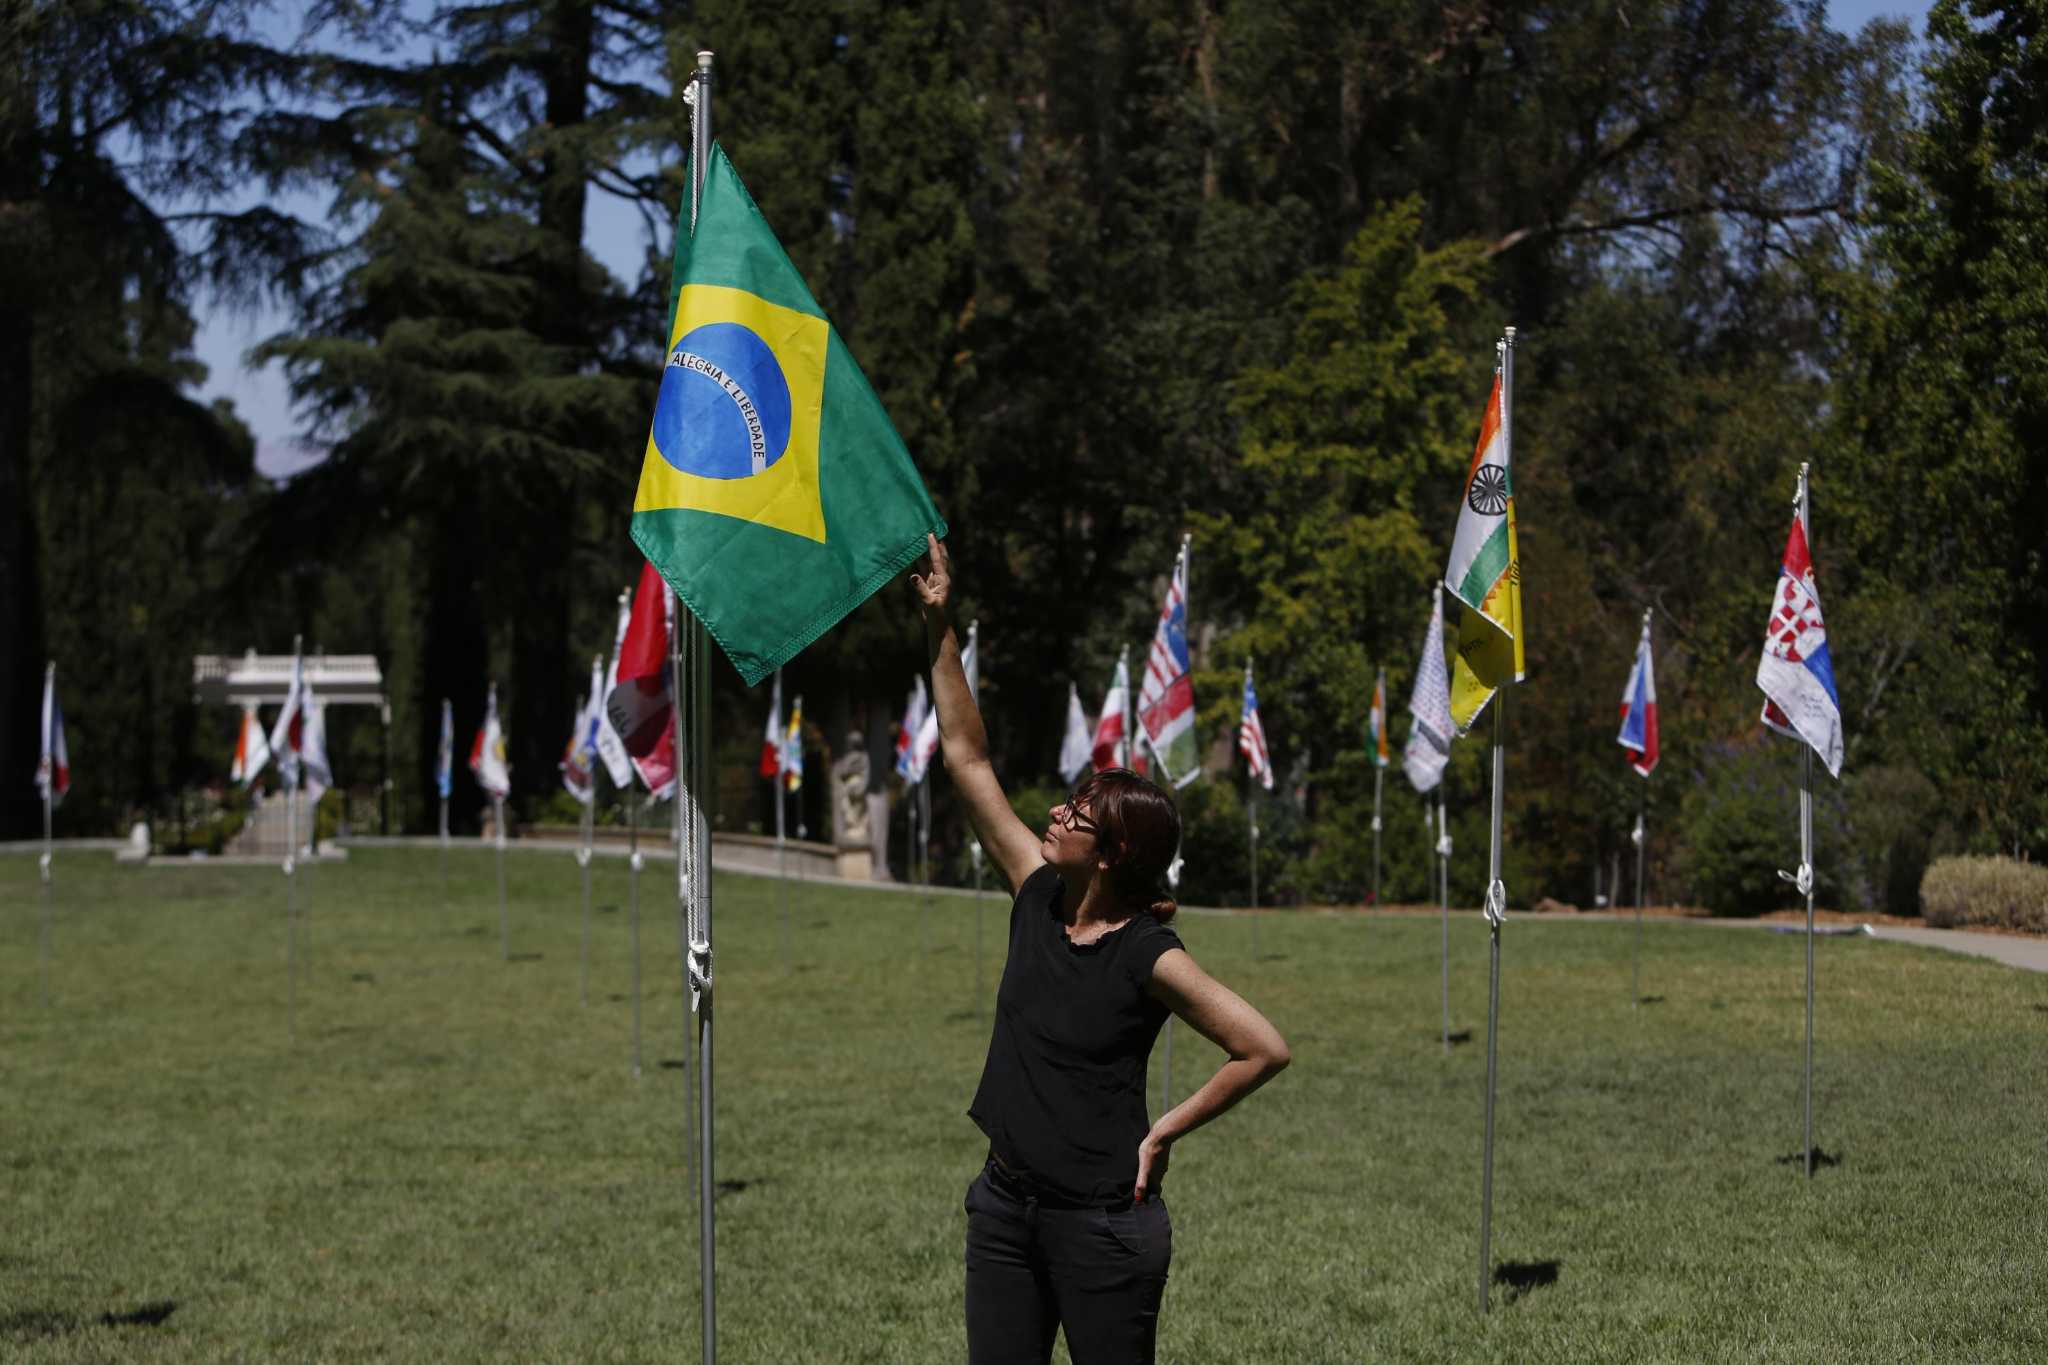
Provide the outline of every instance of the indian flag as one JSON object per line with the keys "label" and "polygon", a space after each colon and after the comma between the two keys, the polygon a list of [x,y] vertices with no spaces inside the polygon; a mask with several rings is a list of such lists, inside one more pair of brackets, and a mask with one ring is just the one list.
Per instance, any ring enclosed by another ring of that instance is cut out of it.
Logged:
{"label": "indian flag", "polygon": [[1451,684],[1451,713],[1460,735],[1467,733],[1500,686],[1523,679],[1525,666],[1519,561],[1511,473],[1511,408],[1500,372],[1496,374],[1468,475],[1444,584],[1464,605]]}

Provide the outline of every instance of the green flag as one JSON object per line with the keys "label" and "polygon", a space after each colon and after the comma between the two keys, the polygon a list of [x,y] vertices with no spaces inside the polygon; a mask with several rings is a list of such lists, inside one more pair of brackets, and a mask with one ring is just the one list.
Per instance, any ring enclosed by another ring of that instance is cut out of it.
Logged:
{"label": "green flag", "polygon": [[632,539],[725,652],[750,686],[772,673],[912,563],[924,551],[927,532],[943,536],[947,530],[881,403],[763,219],[722,150],[715,147],[703,184],[695,233],[680,223],[664,369],[632,516]]}

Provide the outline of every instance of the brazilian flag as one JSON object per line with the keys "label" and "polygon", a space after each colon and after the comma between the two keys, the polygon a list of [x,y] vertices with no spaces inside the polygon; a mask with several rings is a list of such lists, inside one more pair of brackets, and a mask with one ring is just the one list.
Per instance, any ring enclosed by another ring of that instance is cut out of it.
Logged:
{"label": "brazilian flag", "polygon": [[880,401],[806,287],[720,148],[715,147],[703,183],[694,237],[685,218],[678,229],[665,364],[630,524],[634,542],[728,655],[749,686],[768,676],[905,569],[925,550],[927,532],[943,536],[947,529]]}

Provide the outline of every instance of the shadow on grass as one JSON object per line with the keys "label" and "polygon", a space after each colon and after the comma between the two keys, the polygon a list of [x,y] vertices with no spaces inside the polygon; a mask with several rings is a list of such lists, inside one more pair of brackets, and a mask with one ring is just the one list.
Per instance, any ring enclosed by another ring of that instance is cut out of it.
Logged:
{"label": "shadow on grass", "polygon": [[688,1071],[688,1061],[680,1059],[664,1059],[658,1063],[660,1069],[671,1070]]}
{"label": "shadow on grass", "polygon": [[1637,1005],[1655,1005],[1665,1003],[1666,997],[1659,995],[1643,996],[1638,998]]}
{"label": "shadow on grass", "polygon": [[356,972],[351,974],[349,979],[352,983],[375,984],[376,978],[374,974],[369,972]]}
{"label": "shadow on grass", "polygon": [[544,955],[539,952],[519,952],[510,954],[506,961],[513,963],[533,962],[543,960]]}
{"label": "shadow on grass", "polygon": [[1504,1262],[1495,1268],[1493,1282],[1506,1288],[1505,1301],[1512,1304],[1531,1290],[1555,1284],[1559,1277],[1562,1261],[1554,1260],[1519,1262]]}
{"label": "shadow on grass", "polygon": [[1469,1029],[1452,1030],[1447,1036],[1448,1043],[1454,1047],[1470,1043],[1473,1038],[1473,1030]]}
{"label": "shadow on grass", "polygon": [[[1830,1154],[1817,1146],[1813,1148],[1813,1165],[1817,1169],[1841,1165],[1840,1153]],[[1776,1165],[1803,1165],[1804,1153],[1796,1152],[1775,1158]]]}
{"label": "shadow on grass", "polygon": [[756,1178],[754,1179],[724,1179],[717,1181],[716,1188],[719,1197],[742,1193],[752,1187],[766,1183],[764,1179]]}
{"label": "shadow on grass", "polygon": [[90,1325],[113,1326],[160,1326],[176,1311],[177,1302],[165,1300],[148,1303],[127,1311],[109,1311],[92,1320],[59,1310],[43,1309],[14,1310],[0,1315],[0,1342],[26,1342],[68,1334]]}

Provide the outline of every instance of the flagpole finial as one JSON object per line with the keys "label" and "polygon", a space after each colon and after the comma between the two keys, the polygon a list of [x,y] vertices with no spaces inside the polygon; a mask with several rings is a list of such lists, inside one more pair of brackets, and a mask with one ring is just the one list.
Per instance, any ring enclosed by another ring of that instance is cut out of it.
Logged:
{"label": "flagpole finial", "polygon": [[1646,607],[1643,612],[1642,622],[1646,630],[1650,627],[1653,615],[1653,609]]}
{"label": "flagpole finial", "polygon": [[1515,344],[1516,334],[1517,330],[1515,326],[1509,325],[1504,328],[1504,345],[1511,347]]}
{"label": "flagpole finial", "polygon": [[294,634],[294,655],[297,656],[302,653],[302,635]]}

